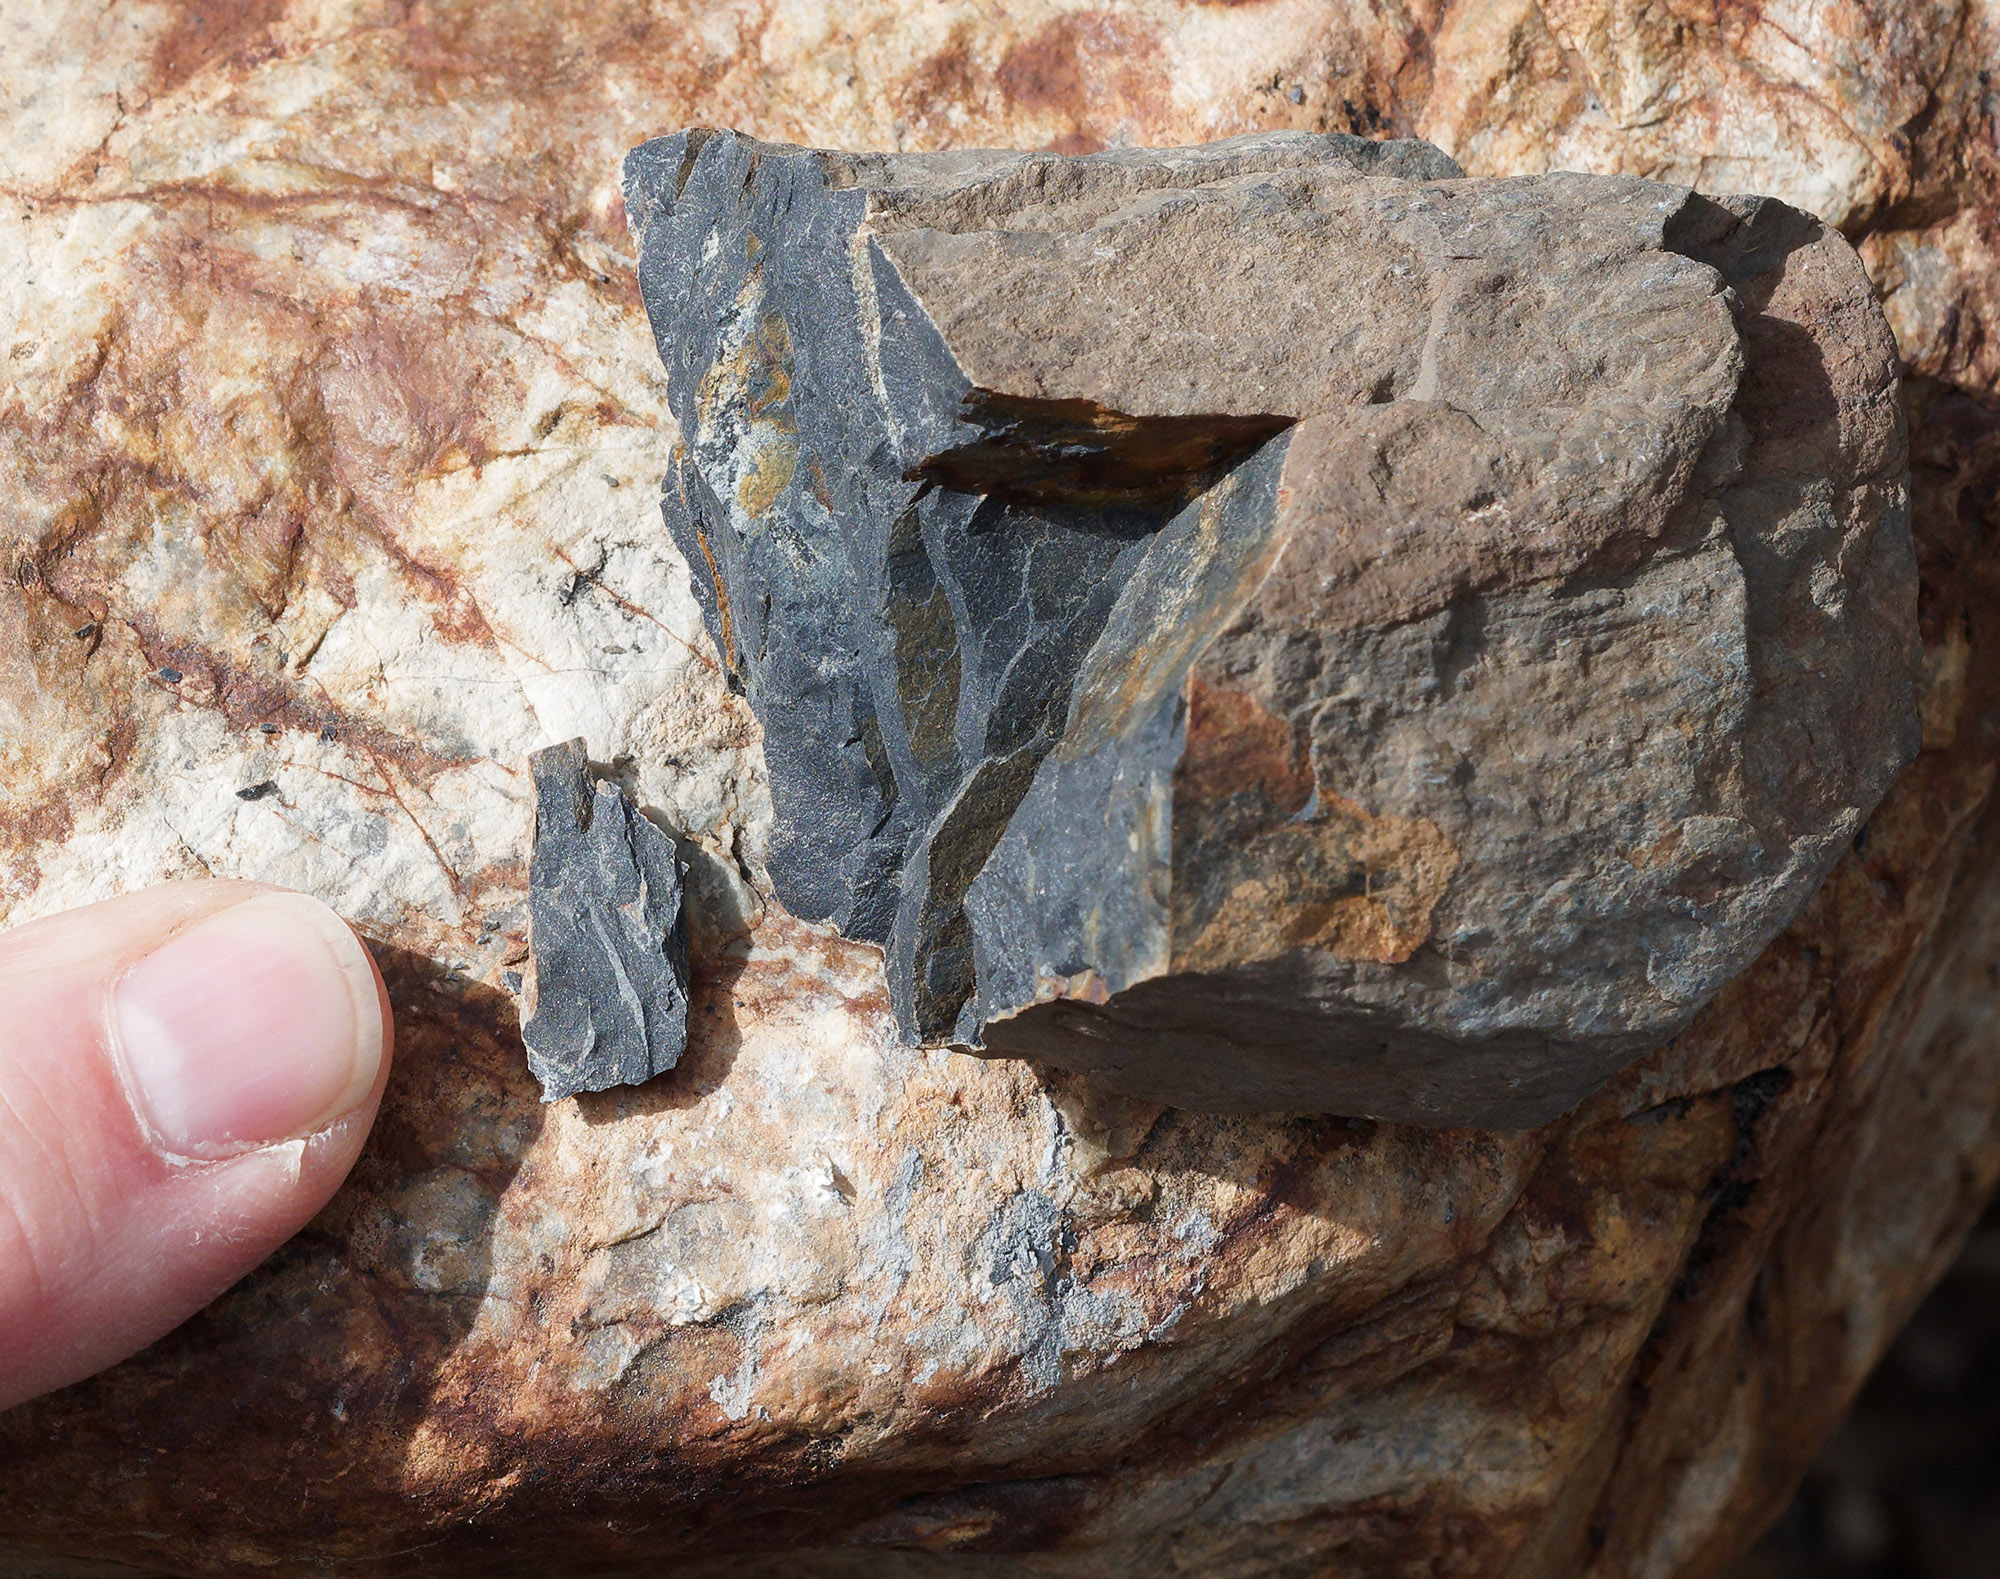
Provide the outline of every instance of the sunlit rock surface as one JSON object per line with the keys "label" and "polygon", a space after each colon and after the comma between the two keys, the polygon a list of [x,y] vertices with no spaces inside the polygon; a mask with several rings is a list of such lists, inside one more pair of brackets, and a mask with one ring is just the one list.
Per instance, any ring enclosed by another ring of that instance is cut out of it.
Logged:
{"label": "sunlit rock surface", "polygon": [[1799,210],[1615,176],[1469,180],[1428,144],[1277,133],[1176,150],[1095,154],[845,155],[698,129],[646,143],[626,164],[641,280],[682,434],[663,501],[719,654],[762,722],[773,805],[769,877],[789,912],[884,947],[891,1004],[905,1040],[1009,1052],[1086,1071],[1126,1094],[1206,1111],[1315,1111],[1516,1129],[1551,1119],[1681,1028],[1793,918],[1917,749],[1915,579],[1894,345],[1853,250]]}
{"label": "sunlit rock surface", "polygon": [[[100,1379],[0,1417],[0,1539],[24,1572],[526,1574],[669,1564],[694,1575],[1709,1575],[1765,1520],[1995,1181],[1995,679],[1993,228],[1990,17],[1980,8],[1308,5],[897,6],[272,4],[25,7],[0,36],[6,382],[0,384],[2,896],[10,920],[177,875],[253,875],[319,892],[375,937],[398,1004],[400,1059],[382,1122],[352,1185],[280,1258],[179,1333]],[[1773,194],[1839,225],[1871,269],[1906,363],[1923,652],[1922,750],[1800,918],[1680,1036],[1563,1120],[1512,1134],[1155,1111],[1013,1063],[898,1050],[878,953],[790,921],[766,898],[769,804],[754,718],[728,690],[654,492],[675,436],[634,276],[618,163],[645,136],[696,122],[822,147],[1175,145],[1282,127],[1428,136],[1476,176],[1569,167]],[[540,1105],[505,980],[525,959],[530,750],[577,736],[656,817],[692,834],[693,1004],[681,1067],[642,1089]]]}
{"label": "sunlit rock surface", "polygon": [[535,793],[533,844],[528,868],[529,958],[521,1004],[521,1036],[545,1102],[622,1085],[638,1085],[673,1068],[685,1050],[689,968],[682,876],[673,837],[644,816],[618,786],[595,773],[580,738],[540,749],[528,757]]}

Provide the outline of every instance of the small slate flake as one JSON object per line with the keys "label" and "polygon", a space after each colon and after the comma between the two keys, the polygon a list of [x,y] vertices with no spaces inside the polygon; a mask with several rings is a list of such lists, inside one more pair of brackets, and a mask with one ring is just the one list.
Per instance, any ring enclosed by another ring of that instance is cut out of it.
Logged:
{"label": "small slate flake", "polygon": [[276,793],[278,787],[274,781],[266,780],[234,791],[237,799],[245,801],[257,801]]}
{"label": "small slate flake", "polygon": [[531,1070],[543,1087],[543,1101],[644,1081],[675,1066],[685,1047],[688,998],[688,945],[682,909],[682,873],[672,838],[645,818],[618,787],[593,779],[581,739],[530,754],[536,797],[536,826],[529,871],[530,979],[523,997],[523,1035]]}

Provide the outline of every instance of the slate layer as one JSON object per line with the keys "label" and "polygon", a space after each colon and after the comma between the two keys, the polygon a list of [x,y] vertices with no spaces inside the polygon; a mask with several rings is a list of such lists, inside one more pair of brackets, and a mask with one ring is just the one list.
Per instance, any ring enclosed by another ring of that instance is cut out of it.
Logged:
{"label": "slate layer", "polygon": [[635,150],[625,180],[647,303],[681,433],[663,504],[723,661],[763,723],[774,808],[768,870],[788,909],[885,949],[891,1000],[906,1038],[1078,1067],[1120,1091],[1203,1110],[1331,1110],[1422,1122],[1516,1127],[1545,1120],[1678,1030],[1798,912],[1917,747],[1915,588],[1893,342],[1846,243],[1798,210],[1614,176],[1471,180],[1429,145],[1292,133],[1072,158],[1046,154],[845,155],[695,129]]}

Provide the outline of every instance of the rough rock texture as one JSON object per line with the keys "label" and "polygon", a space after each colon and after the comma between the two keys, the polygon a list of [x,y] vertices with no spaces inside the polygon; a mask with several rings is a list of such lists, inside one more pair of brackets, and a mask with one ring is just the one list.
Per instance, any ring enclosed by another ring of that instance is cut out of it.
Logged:
{"label": "rough rock texture", "polygon": [[[99,1379],[0,1417],[0,1567],[30,1573],[558,1574],[663,1568],[696,1575],[1711,1576],[1771,1514],[2000,1175],[1993,966],[2000,961],[2000,821],[1989,805],[2000,734],[2000,420],[1996,420],[1989,16],[1947,0],[1880,6],[1189,4],[1179,0],[822,8],[799,0],[123,5],[15,7],[0,32],[1,349],[0,902],[11,919],[204,868],[295,883],[325,895],[378,939],[401,1029],[385,1116],[350,1188],[283,1255],[181,1332]],[[727,690],[653,492],[673,441],[615,184],[623,152],[659,128],[702,121],[816,145],[1189,143],[1273,126],[1426,134],[1479,175],[1575,166],[1774,193],[1837,223],[1869,262],[1906,360],[1924,660],[1924,748],[1796,923],[1676,1039],[1554,1124],[1516,1135],[1152,1111],[1009,1064],[897,1048],[876,952],[787,920],[751,883],[768,817],[755,720]],[[531,749],[577,736],[691,843],[693,1003],[682,1065],[644,1088],[540,1105],[503,977],[525,959]]]}
{"label": "rough rock texture", "polygon": [[545,1101],[642,1082],[673,1068],[685,1049],[689,963],[680,866],[672,837],[649,822],[615,784],[600,782],[592,774],[582,739],[538,750],[529,759],[535,792],[534,834],[528,871],[529,967],[522,1002],[521,1036]]}
{"label": "rough rock texture", "polygon": [[884,947],[892,1007],[910,1040],[1010,1052],[1088,1071],[1127,1094],[1207,1110],[1323,1111],[1509,1128],[1547,1121],[1680,1029],[1794,917],[1918,747],[1915,582],[1894,345],[1852,249],[1808,215],[1761,198],[1717,202],[1633,178],[1469,179],[1427,145],[1281,132],[1163,153],[867,155],[785,148],[700,129],[647,143],[626,165],[641,277],[682,435],[664,506],[722,657],[762,721],[773,808],[769,876],[790,912]]}

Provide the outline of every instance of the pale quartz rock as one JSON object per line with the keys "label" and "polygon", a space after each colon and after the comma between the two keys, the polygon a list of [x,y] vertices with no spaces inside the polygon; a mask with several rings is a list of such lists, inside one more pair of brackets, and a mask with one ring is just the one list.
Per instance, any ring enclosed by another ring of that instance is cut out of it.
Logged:
{"label": "pale quartz rock", "polygon": [[[374,938],[398,1005],[398,1062],[381,1122],[354,1179],[305,1235],[193,1323],[105,1376],[0,1417],[0,1553],[20,1572],[514,1574],[668,1566],[693,1575],[1713,1575],[1769,1517],[2000,1175],[1991,967],[2000,956],[1992,506],[2000,458],[1990,311],[1993,21],[1984,5],[1757,7],[1024,0],[1014,6],[525,0],[509,7],[298,0],[195,7],[42,0],[0,28],[0,542],[0,908],[15,921],[178,875],[250,875],[319,893]],[[798,925],[762,897],[769,805],[755,720],[724,684],[655,494],[674,435],[634,279],[618,163],[640,141],[694,122],[831,148],[1178,146],[1279,127],[1426,136],[1480,176],[1571,166],[1773,194],[1837,223],[1871,266],[1906,362],[1928,742],[1802,916],[1679,1037],[1562,1120],[1507,1134],[1162,1111],[1013,1064],[898,1047],[876,952]],[[540,1106],[505,980],[524,946],[529,750],[576,736],[693,847],[690,1051],[644,1088]]]}

